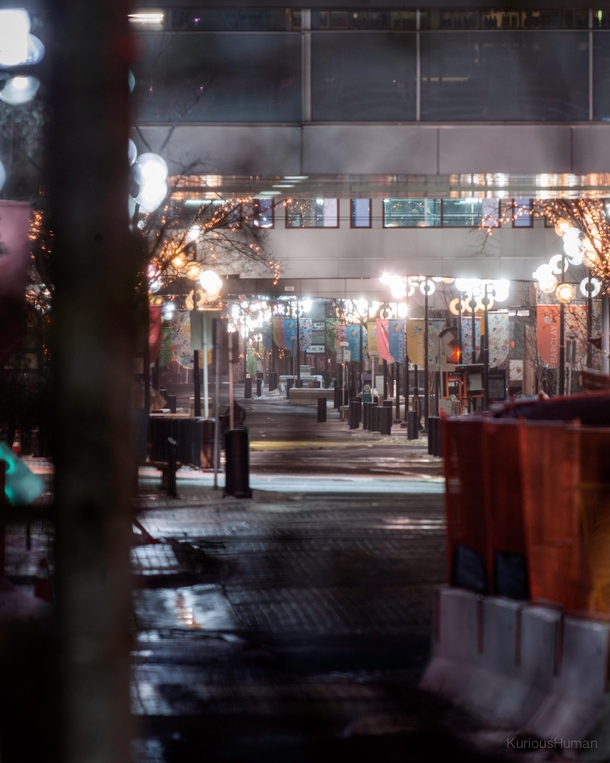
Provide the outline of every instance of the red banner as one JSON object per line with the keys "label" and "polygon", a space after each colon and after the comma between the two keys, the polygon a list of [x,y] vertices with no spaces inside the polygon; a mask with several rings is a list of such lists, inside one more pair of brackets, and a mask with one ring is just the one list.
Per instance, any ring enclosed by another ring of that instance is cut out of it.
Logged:
{"label": "red banner", "polygon": [[160,357],[162,342],[162,306],[151,306],[149,308],[149,342],[150,364],[154,363]]}
{"label": "red banner", "polygon": [[[560,311],[560,305],[537,305],[537,344],[538,352],[543,362],[552,367],[558,367],[559,363]],[[587,337],[586,318],[586,307],[577,305],[565,305],[565,331],[566,339],[576,339],[576,363],[580,362],[586,354]]]}
{"label": "red banner", "polygon": [[0,201],[0,365],[5,364],[22,343],[25,333],[25,293],[30,252],[29,239],[29,222],[30,208],[28,202]]}

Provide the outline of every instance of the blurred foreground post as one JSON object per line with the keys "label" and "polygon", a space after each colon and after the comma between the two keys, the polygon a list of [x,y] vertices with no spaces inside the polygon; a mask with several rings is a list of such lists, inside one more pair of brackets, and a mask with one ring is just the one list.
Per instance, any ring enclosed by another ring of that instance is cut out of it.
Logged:
{"label": "blurred foreground post", "polygon": [[54,457],[56,466],[58,627],[61,647],[60,669],[62,762],[69,763],[128,763],[130,734],[129,671],[131,587],[129,556],[134,460],[131,447],[130,402],[134,341],[133,329],[136,255],[128,228],[128,84],[129,54],[128,4],[122,0],[51,0],[53,26],[51,102],[53,121],[49,155],[51,175],[50,194],[56,238],[54,321]]}

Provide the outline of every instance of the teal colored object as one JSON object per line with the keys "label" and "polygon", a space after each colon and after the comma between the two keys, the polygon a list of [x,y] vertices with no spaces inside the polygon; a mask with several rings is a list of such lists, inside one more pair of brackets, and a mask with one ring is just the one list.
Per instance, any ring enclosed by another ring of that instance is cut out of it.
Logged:
{"label": "teal colored object", "polygon": [[7,461],[5,494],[11,506],[25,506],[30,504],[40,496],[45,491],[45,484],[43,480],[32,472],[13,452],[6,442],[0,442],[0,460]]}

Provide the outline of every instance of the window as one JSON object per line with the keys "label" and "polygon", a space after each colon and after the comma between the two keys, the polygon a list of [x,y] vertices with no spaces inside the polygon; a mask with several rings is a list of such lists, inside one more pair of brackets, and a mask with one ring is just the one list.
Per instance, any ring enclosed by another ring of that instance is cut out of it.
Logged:
{"label": "window", "polygon": [[441,225],[441,201],[437,199],[384,199],[383,206],[383,227],[429,227]]}
{"label": "window", "polygon": [[274,203],[272,199],[253,199],[252,205],[253,209],[253,225],[256,227],[265,228],[269,229],[274,227]]}
{"label": "window", "polygon": [[339,210],[338,199],[291,199],[286,202],[286,227],[291,228],[312,228],[331,227],[335,228],[339,227],[339,221],[338,212]]}
{"label": "window", "polygon": [[371,199],[351,199],[351,213],[350,224],[352,228],[367,228],[371,227]]}
{"label": "window", "polygon": [[513,217],[513,228],[533,227],[533,223],[532,200],[524,198],[517,198],[512,201]]}
{"label": "window", "polygon": [[495,199],[444,199],[442,203],[442,226],[447,227],[476,227],[483,223],[497,226],[499,222],[499,200]]}

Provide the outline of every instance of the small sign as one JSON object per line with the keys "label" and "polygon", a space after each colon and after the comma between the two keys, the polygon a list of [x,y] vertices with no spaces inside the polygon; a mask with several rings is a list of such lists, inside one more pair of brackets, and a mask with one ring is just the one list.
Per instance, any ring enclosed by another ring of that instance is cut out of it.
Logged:
{"label": "small sign", "polygon": [[371,386],[369,383],[365,383],[363,387],[363,392],[366,394],[370,394],[371,392]]}
{"label": "small sign", "polygon": [[312,321],[312,330],[315,331],[324,331],[325,327],[325,325],[324,321]]}
{"label": "small sign", "polygon": [[337,362],[341,364],[349,363],[351,359],[351,352],[348,350],[342,348],[338,349],[336,354]]}
{"label": "small sign", "polygon": [[295,287],[293,286],[285,286],[284,289],[287,292],[293,292],[295,291]]}
{"label": "small sign", "polygon": [[308,354],[323,354],[325,351],[325,346],[323,345],[310,345],[306,350],[307,355]]}

